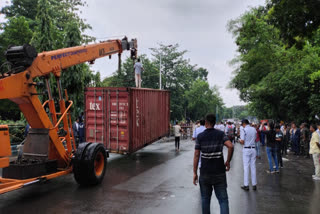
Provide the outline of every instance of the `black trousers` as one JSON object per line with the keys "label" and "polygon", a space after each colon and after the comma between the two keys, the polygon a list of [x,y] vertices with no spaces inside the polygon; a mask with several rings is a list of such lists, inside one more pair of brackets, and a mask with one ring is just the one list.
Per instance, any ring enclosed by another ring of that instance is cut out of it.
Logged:
{"label": "black trousers", "polygon": [[289,141],[285,140],[281,143],[283,143],[281,151],[281,154],[284,155],[284,154],[287,155],[288,143],[288,142]]}
{"label": "black trousers", "polygon": [[180,145],[180,137],[175,137],[175,148],[178,149],[179,149]]}
{"label": "black trousers", "polygon": [[278,148],[277,146],[277,157],[279,166],[283,167],[282,154],[281,148],[282,146],[281,144]]}

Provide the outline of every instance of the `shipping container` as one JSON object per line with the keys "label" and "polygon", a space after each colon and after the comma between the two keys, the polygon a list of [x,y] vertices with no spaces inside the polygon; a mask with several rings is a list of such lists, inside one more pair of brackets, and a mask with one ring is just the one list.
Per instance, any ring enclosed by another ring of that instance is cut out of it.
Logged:
{"label": "shipping container", "polygon": [[104,88],[90,87],[85,89],[85,124],[86,132],[85,134],[87,142],[96,142],[103,143],[110,152],[123,154],[132,153],[150,144],[164,136],[169,135],[170,129],[170,92],[165,90],[144,89],[132,88],[120,88],[108,87]]}

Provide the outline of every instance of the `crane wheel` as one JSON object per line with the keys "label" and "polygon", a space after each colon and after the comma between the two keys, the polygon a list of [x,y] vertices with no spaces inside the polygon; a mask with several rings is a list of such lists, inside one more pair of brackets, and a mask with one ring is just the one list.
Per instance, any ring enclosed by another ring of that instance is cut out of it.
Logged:
{"label": "crane wheel", "polygon": [[75,157],[73,164],[73,169],[75,180],[81,185],[86,185],[84,186],[100,184],[103,179],[106,171],[107,163],[107,157],[105,149],[103,144],[97,143],[83,143],[79,145],[79,146],[76,152]]}

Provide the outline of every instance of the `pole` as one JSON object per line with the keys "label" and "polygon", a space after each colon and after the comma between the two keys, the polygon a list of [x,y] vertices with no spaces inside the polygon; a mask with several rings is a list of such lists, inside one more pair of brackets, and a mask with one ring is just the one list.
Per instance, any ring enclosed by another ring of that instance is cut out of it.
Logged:
{"label": "pole", "polygon": [[121,58],[121,54],[118,54],[118,74],[121,73],[121,63],[122,65]]}
{"label": "pole", "polygon": [[216,105],[216,120],[219,121],[218,114],[218,105]]}
{"label": "pole", "polygon": [[234,105],[232,108],[232,118],[234,118]]}
{"label": "pole", "polygon": [[159,88],[161,91],[162,86],[161,73],[161,59],[162,55],[160,53],[160,62],[159,75]]}

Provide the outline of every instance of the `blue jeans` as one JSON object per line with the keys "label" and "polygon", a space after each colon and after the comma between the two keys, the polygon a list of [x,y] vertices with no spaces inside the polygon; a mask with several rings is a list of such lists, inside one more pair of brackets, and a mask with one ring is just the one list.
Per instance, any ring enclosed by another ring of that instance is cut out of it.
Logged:
{"label": "blue jeans", "polygon": [[261,157],[260,156],[260,141],[256,142],[255,141],[255,145],[257,156]]}
{"label": "blue jeans", "polygon": [[220,213],[223,214],[229,214],[229,207],[228,200],[227,187],[226,174],[224,173],[225,174],[213,175],[200,175],[199,181],[201,194],[202,204],[202,213],[205,214],[210,214],[210,205],[212,193],[212,192],[214,188],[215,193],[220,205]]}
{"label": "blue jeans", "polygon": [[300,144],[299,140],[295,140],[294,142],[293,140],[292,149],[295,153],[295,154],[299,154],[300,150]]}
{"label": "blue jeans", "polygon": [[260,137],[261,135],[260,139],[261,137],[261,143],[263,147],[265,144],[265,134],[261,132],[261,133]]}
{"label": "blue jeans", "polygon": [[267,152],[268,160],[269,164],[270,172],[274,171],[273,167],[272,158],[274,162],[276,167],[276,171],[279,170],[278,162],[277,157],[277,148],[267,147]]}

